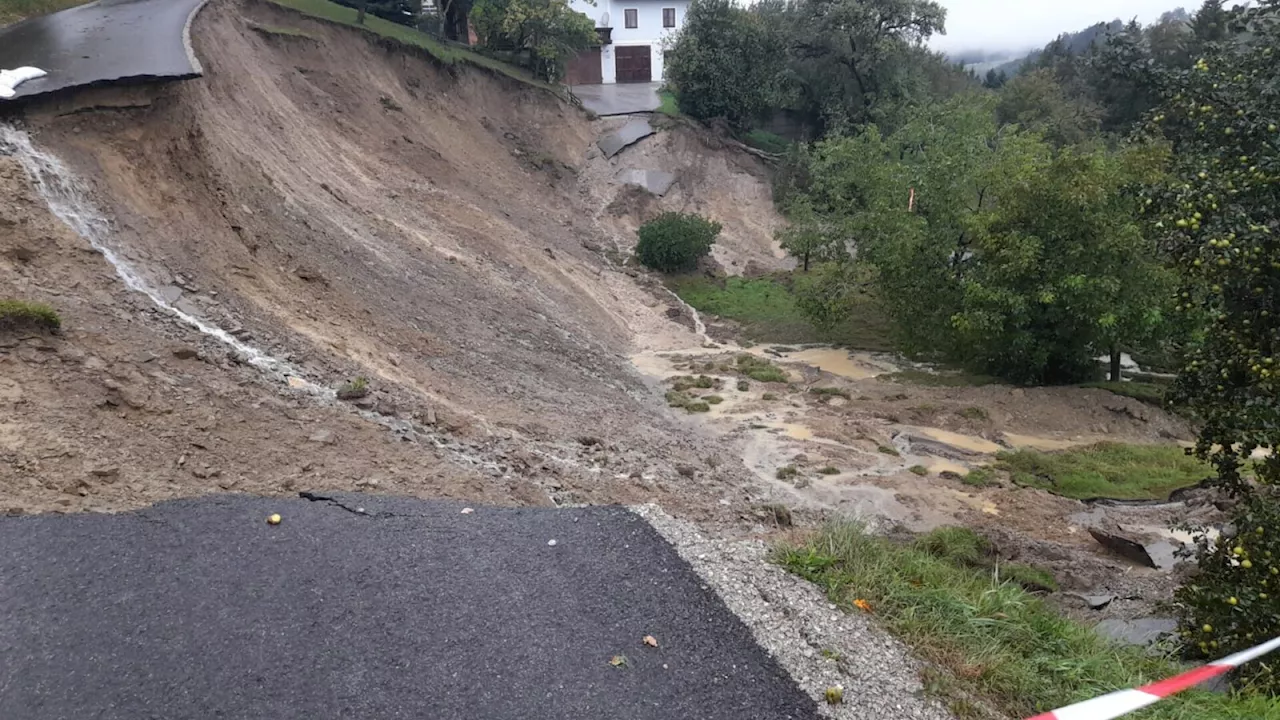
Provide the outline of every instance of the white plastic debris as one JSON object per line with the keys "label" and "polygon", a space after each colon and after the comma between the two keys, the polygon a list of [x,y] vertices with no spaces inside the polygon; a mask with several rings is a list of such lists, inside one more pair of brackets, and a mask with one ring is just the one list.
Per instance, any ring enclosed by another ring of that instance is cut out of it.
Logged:
{"label": "white plastic debris", "polygon": [[46,71],[33,67],[25,66],[10,70],[0,69],[0,98],[11,98],[15,96],[17,86],[27,81],[47,75]]}
{"label": "white plastic debris", "polygon": [[547,542],[548,546],[555,546],[557,543],[556,539],[552,539]]}
{"label": "white plastic debris", "polygon": [[466,507],[461,510],[461,514],[470,514],[474,513],[474,509],[469,507]]}

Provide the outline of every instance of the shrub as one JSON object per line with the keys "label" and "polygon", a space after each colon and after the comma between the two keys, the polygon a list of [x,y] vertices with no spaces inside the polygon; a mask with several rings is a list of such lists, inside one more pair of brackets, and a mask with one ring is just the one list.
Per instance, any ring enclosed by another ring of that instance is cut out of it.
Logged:
{"label": "shrub", "polygon": [[363,377],[356,377],[340,387],[337,391],[337,398],[341,400],[352,400],[361,398],[367,396],[369,392],[368,380]]}
{"label": "shrub", "polygon": [[61,318],[53,308],[45,304],[14,300],[0,300],[0,331],[19,330],[33,330],[55,332],[61,328]]}
{"label": "shrub", "polygon": [[759,382],[787,382],[788,377],[782,370],[768,361],[748,354],[742,354],[737,357],[736,362],[738,371]]}
{"label": "shrub", "polygon": [[881,445],[876,449],[881,453],[894,456],[900,456],[899,451],[894,448],[890,446],[885,445]]}
{"label": "shrub", "polygon": [[643,265],[661,272],[676,272],[693,270],[700,259],[708,254],[721,229],[720,224],[694,214],[667,212],[641,226],[636,251],[637,258]]}
{"label": "shrub", "polygon": [[776,478],[780,480],[785,480],[793,478],[798,475],[798,471],[796,467],[792,465],[788,465],[780,468],[776,471]]}
{"label": "shrub", "polygon": [[[1181,633],[1187,654],[1194,659],[1215,659],[1247,648],[1280,634],[1280,498],[1271,492],[1259,494],[1239,506],[1232,519],[1238,534],[1214,543],[1202,539],[1197,550],[1198,569],[1193,577],[1177,591],[1175,598],[1181,610]],[[1248,664],[1237,672],[1239,681],[1272,694],[1280,694],[1280,668],[1275,660],[1264,660]]]}
{"label": "shrub", "polygon": [[709,395],[702,398],[705,402],[711,405],[715,405],[719,404],[723,402],[723,397],[716,395]]}
{"label": "shrub", "polygon": [[773,393],[764,393],[761,398],[764,401],[774,401],[778,399],[777,395]]}
{"label": "shrub", "polygon": [[813,394],[823,396],[835,396],[843,398],[847,400],[851,398],[851,394],[846,390],[841,388],[827,387],[815,387],[810,389],[810,393]]}
{"label": "shrub", "polygon": [[827,466],[818,470],[818,473],[824,475],[835,475],[840,474],[840,470],[833,466]]}
{"label": "shrub", "polygon": [[739,380],[736,387],[738,391],[745,391],[749,390],[750,384],[745,380]]}
{"label": "shrub", "polygon": [[914,465],[909,468],[910,472],[919,476],[927,476],[929,472],[925,466],[919,465]]}

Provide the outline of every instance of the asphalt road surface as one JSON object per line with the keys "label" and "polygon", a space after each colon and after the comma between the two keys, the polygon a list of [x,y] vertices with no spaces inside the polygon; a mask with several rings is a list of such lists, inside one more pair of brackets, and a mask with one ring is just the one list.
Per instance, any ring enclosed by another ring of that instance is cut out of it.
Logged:
{"label": "asphalt road surface", "polygon": [[184,31],[188,20],[204,0],[100,0],[90,4],[27,20],[0,30],[0,68],[9,69],[24,66],[33,66],[46,70],[48,76],[19,84],[14,100],[67,88],[97,85],[128,80],[180,79],[198,75],[201,70],[187,48]]}
{"label": "asphalt road surface", "polygon": [[[750,720],[817,719],[816,706],[751,638],[750,633],[646,522],[622,508],[544,509],[479,507],[465,515],[460,504],[353,495],[319,501],[220,496],[167,503],[130,514],[0,517],[0,717],[6,720],[111,719],[145,720],[392,718],[527,720]],[[264,522],[275,511],[284,517],[277,527]],[[647,634],[658,639],[657,649],[641,642]]]}

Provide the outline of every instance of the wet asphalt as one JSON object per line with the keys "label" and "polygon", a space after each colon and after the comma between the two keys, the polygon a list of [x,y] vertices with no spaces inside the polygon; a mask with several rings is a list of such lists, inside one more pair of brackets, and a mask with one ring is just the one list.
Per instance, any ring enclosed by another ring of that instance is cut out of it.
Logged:
{"label": "wet asphalt", "polygon": [[92,86],[116,82],[187,78],[197,75],[200,69],[192,65],[184,43],[183,31],[189,17],[203,0],[101,0],[90,4],[35,18],[0,29],[0,68],[8,69],[33,65],[49,72],[46,77],[26,82],[18,86],[15,98],[2,103],[73,87]]}
{"label": "wet asphalt", "polygon": [[[744,626],[649,524],[623,508],[542,509],[477,507],[467,515],[457,503],[351,495],[319,500],[219,496],[171,502],[132,513],[0,517],[0,718],[7,720],[103,719],[328,718],[748,720],[818,718],[815,705],[756,643]],[[264,522],[271,512],[284,517],[277,527]]]}

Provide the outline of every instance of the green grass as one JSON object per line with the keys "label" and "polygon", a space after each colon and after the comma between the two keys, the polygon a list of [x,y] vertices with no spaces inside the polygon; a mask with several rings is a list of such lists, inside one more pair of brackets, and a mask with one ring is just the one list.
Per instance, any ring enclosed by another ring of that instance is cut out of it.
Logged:
{"label": "green grass", "polygon": [[57,312],[47,304],[15,300],[0,300],[0,331],[38,331],[57,332],[61,327],[61,319]]}
{"label": "green grass", "polygon": [[741,354],[736,359],[736,369],[748,377],[759,382],[776,382],[783,383],[788,381],[788,375],[780,368],[768,361],[749,354]]}
{"label": "green grass", "polygon": [[[915,546],[905,546],[867,535],[858,524],[829,525],[803,545],[777,548],[774,561],[824,588],[832,600],[851,612],[854,599],[866,600],[880,623],[944,673],[931,672],[930,690],[944,697],[965,718],[980,717],[966,698],[977,697],[1009,717],[1023,718],[1110,692],[1162,679],[1180,671],[1178,666],[1164,658],[1147,655],[1142,649],[1110,646],[1088,627],[1060,616],[1051,607],[1015,583],[996,576],[988,570],[967,568]],[[1279,720],[1280,705],[1268,698],[1222,695],[1193,690],[1171,698],[1125,720]]]}
{"label": "green grass", "polygon": [[851,394],[846,390],[842,388],[828,387],[815,387],[808,390],[812,394],[827,397],[835,396],[843,398],[847,400],[851,399]]}
{"label": "green grass", "polygon": [[960,481],[965,484],[974,487],[982,488],[991,486],[996,484],[995,472],[992,468],[983,466],[974,468],[967,474],[961,476]]}
{"label": "green grass", "polygon": [[522,82],[545,89],[554,89],[551,85],[534,78],[528,71],[477,53],[458,45],[444,42],[417,30],[370,15],[366,15],[364,26],[356,25],[357,10],[325,0],[270,0],[277,4],[314,17],[354,27],[422,49],[441,62],[451,65],[465,63],[499,72]]}
{"label": "green grass", "polygon": [[1057,452],[1047,453],[1027,449],[999,453],[996,467],[1009,472],[1012,480],[1020,485],[1042,488],[1063,496],[1077,499],[1098,498],[1131,499],[1166,499],[1173,490],[1191,486],[1212,475],[1211,468],[1197,459],[1187,456],[1181,447],[1158,445],[1132,445],[1109,442]]}
{"label": "green grass", "polygon": [[833,343],[860,350],[891,351],[889,320],[871,299],[863,300],[849,320],[838,329],[829,333],[820,332],[801,312],[790,289],[792,273],[779,273],[774,275],[756,278],[731,277],[720,279],[709,278],[704,275],[688,275],[672,277],[667,281],[670,289],[700,312],[717,315],[739,323],[744,339],[757,343]]}
{"label": "green grass", "polygon": [[682,115],[680,111],[674,94],[666,90],[659,91],[660,105],[657,111],[672,117],[678,117]]}
{"label": "green grass", "polygon": [[720,404],[724,401],[723,397],[716,395],[708,395],[703,397],[703,401],[711,405],[715,405]]}
{"label": "green grass", "polygon": [[977,387],[1001,383],[998,378],[986,375],[955,371],[931,372],[909,369],[894,373],[880,376],[883,380],[905,384],[939,387]]}
{"label": "green grass", "polygon": [[914,465],[907,469],[910,471],[910,472],[919,476],[927,476],[929,473],[929,469],[922,465]]}
{"label": "green grass", "polygon": [[896,449],[890,446],[885,445],[881,445],[876,449],[881,453],[893,456],[900,456],[900,452]]}
{"label": "green grass", "polygon": [[72,7],[84,4],[89,0],[0,0],[0,27],[21,21],[28,18],[48,14]]}
{"label": "green grass", "polygon": [[820,474],[825,475],[835,475],[840,474],[841,471],[835,466],[826,466],[816,471]]}
{"label": "green grass", "polygon": [[783,137],[767,131],[757,129],[749,132],[742,138],[745,145],[770,153],[779,154],[786,152],[791,143]]}
{"label": "green grass", "polygon": [[1167,387],[1156,383],[1140,382],[1120,382],[1100,381],[1081,384],[1080,387],[1106,390],[1114,394],[1129,397],[1159,407],[1163,407]]}

